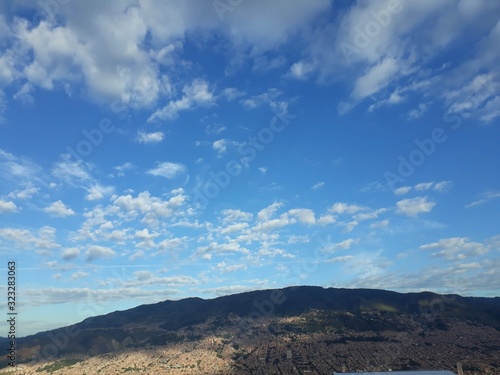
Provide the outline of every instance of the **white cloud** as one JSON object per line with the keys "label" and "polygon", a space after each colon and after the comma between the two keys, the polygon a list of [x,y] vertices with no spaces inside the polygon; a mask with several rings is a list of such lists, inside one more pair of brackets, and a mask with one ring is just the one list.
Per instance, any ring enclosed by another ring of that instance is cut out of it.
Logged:
{"label": "white cloud", "polygon": [[224,216],[223,221],[227,222],[248,221],[252,220],[254,214],[235,209],[226,209],[221,212]]}
{"label": "white cloud", "polygon": [[230,272],[246,270],[248,265],[244,264],[227,264],[224,262],[219,262],[215,268],[218,271],[222,273],[226,273]]}
{"label": "white cloud", "polygon": [[422,117],[427,111],[428,109],[428,105],[424,103],[420,103],[416,109],[411,110],[408,114],[408,118],[411,120],[417,119]]}
{"label": "white cloud", "polygon": [[224,95],[228,101],[232,101],[246,95],[246,92],[245,92],[233,87],[229,87],[224,89],[223,92]]}
{"label": "white cloud", "polygon": [[174,178],[178,175],[187,173],[187,167],[181,163],[163,162],[158,164],[158,167],[151,169],[146,172],[154,176],[159,176],[164,177],[170,179]]}
{"label": "white cloud", "polygon": [[434,185],[434,182],[428,182],[424,183],[420,183],[414,186],[415,190],[419,191],[423,191],[428,190]]}
{"label": "white cloud", "polygon": [[452,181],[443,181],[437,182],[432,181],[428,182],[419,183],[413,186],[404,186],[394,190],[395,195],[404,195],[408,193],[413,190],[420,192],[425,191],[432,190],[440,192],[446,192],[452,185]]}
{"label": "white cloud", "polygon": [[44,226],[39,229],[36,234],[31,231],[26,229],[10,228],[0,228],[0,237],[8,241],[15,243],[16,248],[23,249],[29,249],[36,248],[38,253],[46,254],[48,250],[60,247],[60,245],[55,241],[56,229],[49,226]]}
{"label": "white cloud", "polygon": [[324,261],[324,263],[329,263],[346,262],[351,260],[355,257],[354,256],[348,255],[346,256],[341,256],[332,258]]}
{"label": "white cloud", "polygon": [[0,198],[0,214],[10,213],[17,212],[18,210],[18,208],[14,202],[2,200]]}
{"label": "white cloud", "polygon": [[[107,304],[113,301],[136,299],[140,300],[145,297],[154,298],[158,295],[158,290],[146,290],[143,288],[128,287],[92,289],[88,288],[57,288],[53,287],[25,289],[26,298],[33,302],[34,306],[48,305],[53,306],[54,304],[71,302],[82,303],[89,303],[97,301],[103,305]],[[162,293],[167,296],[175,293],[175,290],[162,289]],[[97,308],[94,313],[102,312],[100,308]]]}
{"label": "white cloud", "polygon": [[367,212],[363,212],[356,214],[353,216],[354,220],[358,221],[371,220],[378,218],[379,215],[387,211],[384,207],[380,209],[374,210]]}
{"label": "white cloud", "polygon": [[219,139],[221,140],[214,141],[212,145],[213,149],[217,151],[220,154],[218,155],[225,153],[227,150],[228,141],[225,139]]}
{"label": "white cloud", "polygon": [[479,194],[479,199],[476,200],[470,203],[465,206],[467,208],[475,207],[486,203],[497,198],[500,198],[500,191],[491,189],[483,192]]}
{"label": "white cloud", "polygon": [[173,238],[164,240],[158,243],[158,250],[163,251],[179,250],[187,246],[188,238],[189,237],[183,236],[185,237],[177,238]]}
{"label": "white cloud", "polygon": [[339,202],[338,202],[334,204],[329,208],[329,212],[331,212],[335,214],[354,214],[365,209],[365,208],[354,204],[350,204]]}
{"label": "white cloud", "polygon": [[292,209],[288,211],[288,214],[293,217],[298,218],[299,222],[311,225],[316,223],[315,215],[313,210],[301,208],[302,209]]}
{"label": "white cloud", "polygon": [[17,190],[8,194],[8,197],[14,199],[18,199],[23,200],[30,199],[35,195],[39,193],[40,189],[31,185],[30,185],[25,188],[21,190]]}
{"label": "white cloud", "polygon": [[[279,218],[273,219],[267,219],[259,222],[253,229],[258,232],[259,231],[270,231],[279,228],[284,227],[284,226],[296,223],[296,219],[292,218],[291,218],[286,214],[282,214]],[[260,210],[259,214],[262,212]]]}
{"label": "white cloud", "polygon": [[404,195],[410,192],[411,191],[411,187],[409,186],[405,186],[398,188],[394,190],[394,193],[397,195]]}
{"label": "white cloud", "polygon": [[141,143],[158,143],[163,141],[164,137],[164,133],[161,131],[147,133],[143,131],[139,131],[137,137],[137,141]]}
{"label": "white cloud", "polygon": [[249,227],[249,224],[247,223],[234,223],[220,229],[220,234],[229,234],[233,233],[240,232],[245,229]]}
{"label": "white cloud", "polygon": [[62,251],[61,255],[64,260],[69,261],[77,258],[80,253],[80,249],[75,247],[71,248],[67,248]]}
{"label": "white cloud", "polygon": [[282,205],[281,203],[277,202],[273,203],[267,207],[259,211],[257,215],[257,220],[260,221],[266,221],[270,219],[277,211]]}
{"label": "white cloud", "polygon": [[28,185],[38,178],[42,170],[40,166],[27,157],[18,157],[0,148],[0,176],[7,180],[19,182],[19,181]]}
{"label": "white cloud", "polygon": [[[476,75],[470,82],[463,87],[448,91],[444,94],[448,101],[452,102],[448,109],[448,113],[455,113],[459,114],[463,117],[467,117],[476,112],[484,122],[489,122],[500,115],[498,104],[500,91],[500,84],[496,82],[493,73]],[[498,27],[498,35],[500,35],[500,24]]]}
{"label": "white cloud", "polygon": [[390,225],[390,221],[389,219],[385,219],[380,221],[372,223],[370,226],[371,229],[379,229],[388,227],[389,223]]}
{"label": "white cloud", "polygon": [[[83,83],[88,91],[95,100],[110,102],[117,99],[129,106],[147,106],[155,102],[161,94],[168,91],[168,79],[160,75],[154,63],[148,57],[148,53],[140,46],[148,30],[140,10],[136,7],[129,7],[124,3],[118,3],[108,6],[94,8],[88,5],[71,3],[61,7],[58,18],[64,19],[64,25],[55,25],[55,18],[44,20],[35,26],[23,21],[17,22],[17,35],[27,53],[31,53],[33,57],[26,59],[24,73],[27,80],[34,85],[49,89],[64,85],[71,91]],[[118,29],[121,33],[112,33]]]}
{"label": "white cloud", "polygon": [[222,255],[226,254],[237,253],[248,254],[249,250],[243,247],[237,242],[231,242],[220,244],[216,242],[212,242],[206,246],[199,246],[194,256],[196,257],[200,257],[204,259],[211,259],[213,255]]}
{"label": "white cloud", "polygon": [[117,254],[111,249],[112,248],[95,245],[93,245],[88,247],[88,248],[85,252],[85,259],[87,262],[91,262],[95,260],[101,259],[108,258],[115,256]]}
{"label": "white cloud", "polygon": [[104,186],[97,184],[94,185],[87,189],[88,193],[85,197],[86,200],[91,201],[99,200],[105,197],[106,196],[113,194],[114,190],[114,186]]}
{"label": "white cloud", "polygon": [[420,249],[425,250],[431,250],[436,251],[431,255],[438,257],[443,257],[449,260],[459,260],[474,256],[481,256],[489,252],[489,247],[481,243],[476,242],[472,242],[467,238],[454,237],[450,238],[442,239],[437,242],[420,246]]}
{"label": "white cloud", "polygon": [[371,68],[367,73],[356,80],[355,87],[351,95],[355,101],[361,100],[379,91],[388,85],[400,68],[394,58],[385,58],[376,65]]}
{"label": "white cloud", "polygon": [[303,61],[300,61],[295,63],[290,67],[289,74],[290,76],[297,79],[303,79],[307,77],[310,73],[314,71],[314,65],[308,63]]}
{"label": "white cloud", "polygon": [[149,226],[155,226],[159,224],[159,219],[173,216],[177,214],[176,209],[180,208],[185,203],[187,198],[184,194],[180,193],[171,197],[170,199],[166,200],[156,197],[151,196],[150,192],[144,191],[146,192],[139,193],[137,197],[126,195],[119,196],[114,200],[111,208],[114,212],[118,209],[117,215],[127,220],[131,220],[137,218],[140,214],[144,215],[141,222]]}
{"label": "white cloud", "polygon": [[48,206],[42,210],[51,216],[58,217],[64,217],[71,216],[76,214],[72,209],[68,207],[60,200],[57,201],[52,203]]}
{"label": "white cloud", "polygon": [[426,213],[430,212],[436,203],[427,199],[427,197],[416,197],[414,198],[401,200],[396,203],[397,207],[397,212],[411,217],[414,217],[421,213]]}
{"label": "white cloud", "polygon": [[336,222],[334,216],[330,215],[323,215],[322,217],[321,215],[317,221],[317,223],[320,225],[326,225],[331,224]]}
{"label": "white cloud", "polygon": [[72,160],[70,154],[64,154],[60,156],[63,160],[55,163],[53,167],[51,172],[53,176],[65,182],[70,185],[74,186],[78,186],[84,183],[89,183],[92,179],[90,172],[91,168],[90,164],[86,163],[81,160]]}
{"label": "white cloud", "polygon": [[253,109],[261,106],[265,104],[269,104],[276,103],[276,99],[282,95],[282,92],[275,88],[272,88],[261,94],[251,96],[251,97],[241,101],[244,107],[249,109]]}
{"label": "white cloud", "polygon": [[214,94],[210,89],[208,83],[204,80],[200,79],[196,79],[189,85],[185,85],[182,90],[183,96],[179,99],[170,101],[167,105],[162,108],[157,110],[148,118],[148,122],[151,122],[160,120],[171,120],[177,118],[179,114],[179,112],[191,109],[195,107],[210,107],[215,104],[216,98]]}
{"label": "white cloud", "polygon": [[306,235],[299,236],[297,235],[291,235],[288,240],[287,242],[288,244],[303,243],[309,243],[310,241],[309,237]]}
{"label": "white cloud", "polygon": [[72,279],[75,280],[79,279],[84,278],[90,275],[89,273],[82,271],[76,271],[78,272],[74,272],[71,276]]}
{"label": "white cloud", "polygon": [[350,238],[337,243],[331,243],[329,239],[328,238],[328,242],[322,245],[322,250],[326,252],[334,252],[338,250],[346,250],[350,248],[355,244],[359,243],[359,239],[355,238]]}
{"label": "white cloud", "polygon": [[452,182],[450,181],[441,181],[434,184],[433,190],[440,192],[444,192],[448,190],[452,186]]}
{"label": "white cloud", "polygon": [[118,171],[118,176],[124,176],[126,171],[127,171],[132,169],[136,167],[131,163],[129,162],[125,162],[124,164],[117,166],[116,166],[112,168]]}
{"label": "white cloud", "polygon": [[324,186],[325,184],[326,183],[322,181],[317,183],[311,187],[312,190],[316,190]]}

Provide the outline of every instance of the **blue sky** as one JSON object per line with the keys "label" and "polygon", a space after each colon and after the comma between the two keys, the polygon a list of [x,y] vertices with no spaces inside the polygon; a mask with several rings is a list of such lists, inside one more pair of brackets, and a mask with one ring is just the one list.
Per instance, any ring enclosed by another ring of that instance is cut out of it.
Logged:
{"label": "blue sky", "polygon": [[23,335],[80,321],[87,317],[141,304],[193,296],[206,298],[257,289],[301,285],[381,288],[405,292],[426,290],[467,295],[496,296],[499,290],[500,120],[500,5],[491,1],[284,1],[109,1],[5,1],[0,6],[0,249],[5,274],[6,260],[15,259],[18,265],[19,332]]}

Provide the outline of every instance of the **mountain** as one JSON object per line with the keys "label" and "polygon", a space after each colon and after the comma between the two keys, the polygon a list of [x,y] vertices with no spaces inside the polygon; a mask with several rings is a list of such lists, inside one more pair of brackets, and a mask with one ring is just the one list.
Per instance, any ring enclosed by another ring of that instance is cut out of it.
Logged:
{"label": "mountain", "polygon": [[[25,337],[17,340],[18,363],[32,363],[33,359],[44,360],[78,355],[96,356],[128,349],[139,350],[146,347],[166,345],[183,342],[194,342],[202,340],[210,333],[226,330],[228,339],[235,337],[251,339],[256,338],[264,324],[266,334],[277,336],[294,334],[290,337],[305,337],[316,334],[330,332],[332,337],[325,337],[325,342],[339,343],[358,340],[369,335],[372,341],[390,340],[385,333],[390,332],[396,334],[418,332],[425,337],[434,332],[444,332],[465,323],[469,329],[488,329],[492,332],[500,332],[500,298],[464,297],[457,295],[443,295],[427,292],[404,294],[385,290],[324,288],[311,286],[300,286],[281,289],[259,290],[211,299],[189,298],[176,301],[165,301],[89,318],[70,326]],[[7,364],[3,357],[2,368]]]}

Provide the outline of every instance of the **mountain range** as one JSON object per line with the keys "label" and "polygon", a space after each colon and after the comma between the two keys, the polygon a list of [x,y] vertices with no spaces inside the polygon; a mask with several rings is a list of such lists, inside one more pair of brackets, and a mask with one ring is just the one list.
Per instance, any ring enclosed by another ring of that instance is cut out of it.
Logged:
{"label": "mountain range", "polygon": [[[409,332],[412,325],[427,333],[435,331],[446,331],[451,325],[461,323],[474,327],[486,327],[500,333],[500,298],[466,297],[455,295],[442,295],[429,292],[407,293],[370,289],[344,289],[309,286],[299,286],[280,289],[259,290],[209,299],[193,298],[142,305],[131,309],[88,318],[77,324],[17,339],[17,363],[30,363],[72,356],[97,356],[117,351],[201,340],[210,332],[226,329],[234,334],[228,335],[228,343],[234,344],[234,337],[255,337],[264,324],[268,333],[277,336],[281,333],[302,335],[331,332],[333,342],[352,341],[368,333],[377,340],[383,340],[384,332]],[[290,319],[294,317],[302,317],[299,324]],[[0,366],[5,367],[7,363],[3,356]],[[7,339],[1,339],[4,347]],[[310,318],[312,312],[315,318]]]}

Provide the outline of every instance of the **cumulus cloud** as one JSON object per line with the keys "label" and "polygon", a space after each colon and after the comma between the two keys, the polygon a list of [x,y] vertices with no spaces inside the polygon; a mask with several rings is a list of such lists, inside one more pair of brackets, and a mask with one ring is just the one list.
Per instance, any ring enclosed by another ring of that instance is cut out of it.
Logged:
{"label": "cumulus cloud", "polygon": [[246,221],[250,221],[253,217],[253,213],[245,212],[241,210],[237,209],[225,209],[221,212],[224,216],[223,221],[226,222]]}
{"label": "cumulus cloud", "polygon": [[199,257],[205,259],[211,259],[213,255],[217,255],[232,254],[237,253],[248,254],[249,250],[241,246],[238,242],[232,241],[233,242],[223,243],[212,242],[206,246],[199,246],[194,256],[195,258]]}
{"label": "cumulus cloud", "polygon": [[430,190],[440,192],[445,192],[449,190],[452,185],[452,181],[441,181],[437,182],[433,181],[428,181],[430,182],[425,182],[419,183],[413,186],[403,186],[394,190],[395,195],[405,195],[413,191],[421,192]]}
{"label": "cumulus cloud", "polygon": [[160,218],[170,217],[176,215],[176,209],[180,208],[185,203],[187,198],[184,194],[180,193],[173,196],[167,200],[157,197],[152,196],[148,191],[140,193],[135,197],[129,194],[116,197],[110,209],[114,211],[118,210],[117,214],[125,219],[130,220],[137,218],[140,215],[144,215],[141,222],[149,226],[157,226]]}
{"label": "cumulus cloud", "polygon": [[322,246],[322,250],[326,252],[334,252],[340,250],[346,250],[350,248],[355,244],[359,242],[359,238],[349,238],[347,239],[337,243],[332,243],[329,241]]}
{"label": "cumulus cloud", "polygon": [[61,255],[64,260],[69,261],[77,258],[80,253],[80,249],[75,247],[71,248],[67,248],[62,251]]}
{"label": "cumulus cloud", "polygon": [[51,216],[58,217],[64,217],[71,216],[76,214],[72,209],[68,207],[60,200],[57,201],[52,203],[48,206],[42,210]]}
{"label": "cumulus cloud", "polygon": [[166,106],[157,110],[148,118],[148,122],[160,121],[163,120],[172,120],[178,117],[179,112],[191,109],[195,107],[210,107],[214,104],[216,99],[214,94],[205,80],[200,79],[196,79],[190,84],[184,86],[182,90],[183,96],[179,99],[170,101]]}
{"label": "cumulus cloud", "polygon": [[227,145],[228,141],[225,139],[221,139],[213,142],[212,147],[212,148],[220,154],[222,154],[226,152],[227,150]]}
{"label": "cumulus cloud", "polygon": [[17,212],[18,210],[18,208],[14,202],[2,200],[0,198],[0,214],[10,213]]}
{"label": "cumulus cloud", "polygon": [[330,213],[341,214],[354,214],[365,209],[364,207],[358,205],[339,202],[334,204],[329,208]]}
{"label": "cumulus cloud", "polygon": [[418,214],[431,212],[432,208],[434,207],[436,203],[430,200],[426,197],[414,197],[416,198],[405,199],[397,202],[396,204],[397,208],[397,212],[411,217],[416,217]]}
{"label": "cumulus cloud", "polygon": [[39,193],[40,189],[31,185],[29,185],[23,189],[17,190],[12,192],[8,194],[8,197],[14,199],[25,200],[30,199],[35,195]]}
{"label": "cumulus cloud", "polygon": [[84,278],[90,275],[89,273],[82,271],[76,271],[78,272],[74,272],[71,276],[72,279],[75,280],[79,279]]}
{"label": "cumulus cloud", "polygon": [[158,167],[148,170],[147,173],[154,176],[159,176],[164,177],[170,179],[174,178],[178,175],[183,174],[187,172],[187,167],[180,163],[167,162],[158,163]]}
{"label": "cumulus cloud", "polygon": [[88,248],[85,252],[85,259],[87,262],[91,262],[95,260],[109,258],[114,256],[117,254],[111,249],[112,248],[95,245],[93,245],[88,247]]}
{"label": "cumulus cloud", "polygon": [[274,214],[282,205],[281,203],[276,202],[259,211],[257,215],[257,220],[260,221],[265,221],[270,219]]}
{"label": "cumulus cloud", "polygon": [[468,258],[472,256],[481,256],[489,252],[490,247],[482,243],[470,241],[470,239],[463,237],[455,237],[451,238],[440,239],[438,242],[427,244],[420,246],[420,249],[435,251],[431,254],[436,257],[443,257],[449,260],[460,260]]}
{"label": "cumulus cloud", "polygon": [[143,131],[139,131],[137,137],[137,141],[141,143],[158,143],[163,141],[164,137],[164,133],[161,131],[147,133]]}
{"label": "cumulus cloud", "polygon": [[96,184],[88,188],[88,193],[85,197],[86,200],[91,201],[99,200],[107,196],[111,195],[114,191],[114,187],[112,186],[103,186],[99,184]]}
{"label": "cumulus cloud", "polygon": [[299,209],[292,209],[287,212],[290,216],[294,217],[299,220],[299,222],[311,225],[316,223],[316,221],[314,211],[310,209],[301,208]]}
{"label": "cumulus cloud", "polygon": [[336,222],[336,220],[333,215],[321,215],[317,221],[317,223],[320,225],[326,225],[331,224]]}
{"label": "cumulus cloud", "polygon": [[36,232],[31,230],[14,228],[0,228],[0,238],[14,243],[17,248],[22,249],[29,249],[34,247],[38,253],[47,254],[48,250],[60,247],[60,246],[56,241],[56,229],[49,226],[43,226]]}

